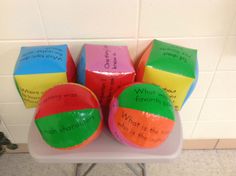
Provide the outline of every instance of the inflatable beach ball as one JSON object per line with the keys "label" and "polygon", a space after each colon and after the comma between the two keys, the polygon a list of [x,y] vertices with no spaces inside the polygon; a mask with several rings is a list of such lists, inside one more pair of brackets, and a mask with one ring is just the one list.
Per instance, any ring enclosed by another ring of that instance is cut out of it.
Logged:
{"label": "inflatable beach ball", "polygon": [[81,147],[89,143],[95,139],[101,132],[103,124],[103,117],[102,117],[99,103],[95,95],[87,88],[81,85],[72,83],[68,83],[66,84],[58,85],[52,88],[45,92],[41,99],[35,115],[35,122],[37,126],[42,137],[47,144],[54,148],[63,149],[72,149]]}
{"label": "inflatable beach ball", "polygon": [[157,40],[153,40],[142,56],[139,62],[137,70],[137,74],[136,81],[154,84],[161,86],[169,95],[176,109],[176,110],[180,110],[193,91],[196,85],[198,77],[198,69],[197,54],[197,50],[183,47],[164,42]]}
{"label": "inflatable beach ball", "polygon": [[118,141],[122,143],[133,147],[142,148],[152,148],[157,147],[165,141],[171,132],[174,126],[175,122],[175,118],[174,109],[171,101],[168,95],[163,89],[158,86],[152,84],[140,83],[135,83],[124,87],[118,90],[115,94],[110,104],[109,125],[110,130],[114,136]]}

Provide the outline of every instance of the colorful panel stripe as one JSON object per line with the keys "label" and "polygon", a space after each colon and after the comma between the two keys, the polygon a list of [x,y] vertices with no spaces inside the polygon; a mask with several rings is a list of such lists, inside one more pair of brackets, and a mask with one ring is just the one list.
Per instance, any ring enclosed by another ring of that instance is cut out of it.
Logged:
{"label": "colorful panel stripe", "polygon": [[168,96],[165,91],[158,86],[150,84],[148,84],[138,83],[128,87],[119,95],[118,99],[119,105],[120,107],[134,109],[142,111],[156,115],[161,116],[168,118],[172,120],[175,120],[175,118],[172,104]]}
{"label": "colorful panel stripe", "polygon": [[153,47],[148,60],[147,65],[155,68],[161,70],[181,75],[192,78],[195,78],[195,71],[197,59],[197,50],[188,48],[182,47],[168,43],[156,40],[154,40],[153,43]]}
{"label": "colorful panel stripe", "polygon": [[35,122],[44,140],[51,146],[57,148],[63,148],[72,147],[82,143],[95,133],[98,128],[99,128],[101,121],[100,111],[97,109],[83,109],[85,110],[80,110],[51,115],[43,118],[36,119],[36,121]]}
{"label": "colorful panel stripe", "polygon": [[199,69],[198,71],[199,67],[198,69],[199,65],[198,67],[198,61],[196,65],[195,75],[195,79],[192,84],[186,96],[182,106],[184,105],[187,100],[191,95],[196,86],[196,85],[198,81],[199,73]]}
{"label": "colorful panel stripe", "polygon": [[72,57],[68,48],[67,49],[67,66],[66,64],[67,69],[66,74],[67,72],[67,78],[68,82],[76,82],[76,66]]}
{"label": "colorful panel stripe", "polygon": [[138,81],[142,82],[143,77],[144,73],[144,71],[145,67],[150,55],[152,48],[152,43],[151,43],[146,50],[142,56],[140,61],[138,65],[137,75],[136,77],[136,81]]}
{"label": "colorful panel stripe", "polygon": [[84,46],[81,52],[80,61],[77,69],[78,81],[79,83],[85,85],[86,71],[86,51]]}
{"label": "colorful panel stripe", "polygon": [[163,117],[137,110],[133,109],[125,108],[118,108],[118,109],[115,115],[115,119],[116,128],[119,129],[117,132],[122,139],[120,139],[126,141],[126,143],[130,143],[138,146],[139,147],[146,147],[148,148],[155,147],[161,144],[168,136],[174,125],[174,121]]}
{"label": "colorful panel stripe", "polygon": [[66,57],[67,45],[57,45],[55,46],[42,46],[26,47],[22,47],[21,50],[20,54],[15,67],[15,71],[14,74],[17,75],[33,74],[48,73],[66,72],[66,62],[67,58]]}
{"label": "colorful panel stripe", "polygon": [[[87,88],[81,85],[71,83],[69,84],[65,84],[68,85],[63,84],[48,90],[41,99],[39,107],[37,110],[35,118],[36,119],[55,114],[81,109],[95,108],[99,108],[100,107],[95,95]],[[68,91],[68,88],[70,88],[70,91]]]}
{"label": "colorful panel stripe", "polygon": [[194,80],[193,78],[186,77],[176,74],[160,70],[154,68],[146,65],[145,70],[143,81],[147,83],[150,83],[158,85],[164,89],[169,95],[174,105],[177,110],[181,109],[183,102],[186,96],[188,91]]}
{"label": "colorful panel stripe", "polygon": [[65,83],[67,82],[67,78],[66,73],[53,73],[49,74],[44,74],[24,75],[18,75],[14,76],[14,78],[21,96],[23,100],[26,107],[29,108],[37,106],[40,99],[44,92],[50,88],[54,86],[60,84]]}

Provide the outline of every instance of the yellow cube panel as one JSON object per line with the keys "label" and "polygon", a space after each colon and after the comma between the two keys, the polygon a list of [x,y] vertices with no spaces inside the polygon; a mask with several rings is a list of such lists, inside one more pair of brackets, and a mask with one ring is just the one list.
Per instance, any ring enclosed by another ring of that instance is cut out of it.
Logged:
{"label": "yellow cube panel", "polygon": [[181,109],[182,105],[190,87],[192,84],[194,80],[194,79],[187,77],[181,75],[175,74],[157,69],[154,68],[149,66],[145,66],[143,81],[144,82],[148,83],[152,83],[160,86],[164,89],[166,90],[166,91],[169,95],[176,109],[179,110]]}
{"label": "yellow cube panel", "polygon": [[40,99],[43,93],[48,89],[54,86],[60,84],[65,83],[67,82],[67,78],[66,73],[54,73],[50,74],[39,74],[17,75],[15,76],[15,80],[19,91],[23,100],[24,103],[27,108],[31,108],[37,106]]}

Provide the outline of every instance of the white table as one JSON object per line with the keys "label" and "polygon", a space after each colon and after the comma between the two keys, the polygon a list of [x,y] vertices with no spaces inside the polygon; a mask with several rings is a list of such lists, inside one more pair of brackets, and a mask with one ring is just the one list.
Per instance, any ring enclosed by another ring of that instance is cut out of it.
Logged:
{"label": "white table", "polygon": [[145,163],[150,162],[160,162],[169,161],[174,159],[180,154],[182,147],[182,130],[180,118],[178,113],[176,111],[176,122],[173,130],[167,140],[156,149],[147,149],[143,150],[129,147],[119,143],[113,137],[108,130],[104,130],[100,136],[97,139],[87,146],[83,148],[69,151],[63,151],[52,148],[46,144],[43,140],[36,127],[34,122],[32,122],[29,132],[29,136],[28,143],[29,151],[31,155],[35,160],[39,162],[50,163],[81,163],[77,165],[77,171],[82,163],[93,163],[84,175],[87,175],[90,170],[95,166],[95,163],[127,163],[127,165],[137,176],[137,172],[129,163],[141,163],[137,165],[142,169],[142,174],[146,175]]}

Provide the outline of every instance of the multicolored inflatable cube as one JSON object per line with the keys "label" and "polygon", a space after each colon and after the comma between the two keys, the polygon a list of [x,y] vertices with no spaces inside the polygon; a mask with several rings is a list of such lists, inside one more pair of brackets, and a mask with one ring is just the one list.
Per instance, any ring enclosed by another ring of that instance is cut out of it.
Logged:
{"label": "multicolored inflatable cube", "polygon": [[135,71],[131,59],[129,55],[128,48],[125,46],[118,46],[96,45],[86,44],[83,48],[81,53],[79,66],[78,67],[78,82],[86,86],[92,90],[96,94],[101,104],[104,114],[107,114],[109,104],[112,97],[115,91],[119,88],[130,83],[134,82],[135,76]]}
{"label": "multicolored inflatable cube", "polygon": [[42,137],[47,144],[54,148],[61,149],[72,149],[81,147],[86,145],[91,142],[101,133],[103,124],[103,119],[99,103],[96,97],[90,89],[78,84],[68,83],[66,84],[58,85],[52,88],[45,92],[41,99],[35,115],[35,122],[40,132]]}
{"label": "multicolored inflatable cube", "polygon": [[45,91],[50,88],[61,83],[74,82],[76,81],[76,67],[68,48],[67,45],[57,45],[53,46],[42,46],[26,47],[22,47],[15,67],[14,74],[14,79],[20,95],[21,96],[26,108],[36,107],[40,98]]}
{"label": "multicolored inflatable cube", "polygon": [[110,107],[109,119],[108,121],[110,130],[116,139],[122,143],[133,147],[144,148],[152,148],[157,147],[165,141],[172,130],[174,126],[175,122],[175,118],[174,109],[171,101],[167,93],[163,89],[158,86],[152,84],[140,83],[136,83],[123,87],[116,92],[111,102]]}
{"label": "multicolored inflatable cube", "polygon": [[198,75],[197,50],[182,47],[157,40],[153,40],[153,41],[149,46],[142,56],[139,63],[137,71],[137,81],[140,81],[148,83],[152,83],[160,86],[167,91],[176,109],[179,110],[190,95],[195,87],[197,81]]}

